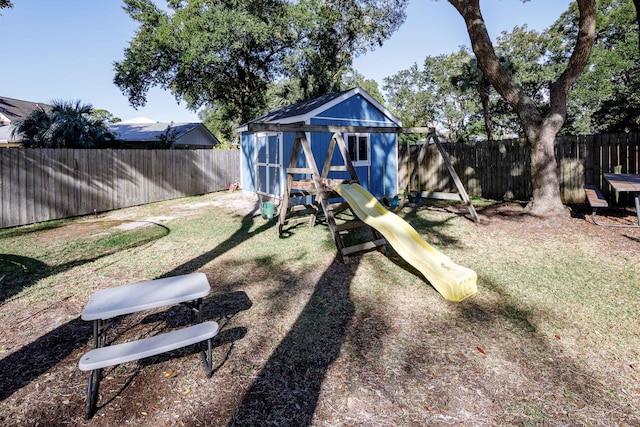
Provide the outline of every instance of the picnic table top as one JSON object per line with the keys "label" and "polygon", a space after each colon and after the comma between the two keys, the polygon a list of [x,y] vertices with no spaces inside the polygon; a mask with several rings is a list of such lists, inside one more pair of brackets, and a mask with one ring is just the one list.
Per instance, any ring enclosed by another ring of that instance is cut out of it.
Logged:
{"label": "picnic table top", "polygon": [[616,191],[621,192],[640,192],[640,174],[627,174],[607,173],[603,173],[603,177],[607,180]]}
{"label": "picnic table top", "polygon": [[205,273],[193,273],[125,285],[98,291],[91,296],[82,314],[82,319],[88,321],[101,319],[103,320],[144,310],[196,300],[207,296],[211,289]]}

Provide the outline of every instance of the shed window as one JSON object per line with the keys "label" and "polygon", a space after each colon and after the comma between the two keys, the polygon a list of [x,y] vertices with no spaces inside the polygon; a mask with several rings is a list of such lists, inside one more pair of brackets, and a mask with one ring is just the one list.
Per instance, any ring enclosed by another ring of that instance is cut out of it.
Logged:
{"label": "shed window", "polygon": [[346,134],[346,140],[349,152],[349,155],[354,165],[369,165],[370,140],[368,134]]}

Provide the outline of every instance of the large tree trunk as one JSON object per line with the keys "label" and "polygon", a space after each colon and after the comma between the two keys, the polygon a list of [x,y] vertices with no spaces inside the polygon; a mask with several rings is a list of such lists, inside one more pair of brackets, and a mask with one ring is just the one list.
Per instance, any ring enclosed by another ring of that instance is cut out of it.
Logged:
{"label": "large tree trunk", "polygon": [[557,132],[556,126],[544,122],[539,124],[532,124],[528,125],[526,130],[527,138],[530,148],[531,177],[533,196],[528,208],[529,213],[533,215],[548,216],[559,214],[563,214],[565,210],[560,198],[558,171],[555,153],[555,140]]}
{"label": "large tree trunk", "polygon": [[530,97],[515,83],[510,75],[501,66],[488,33],[480,8],[480,0],[448,0],[464,18],[478,65],[485,77],[519,117],[527,138],[531,151],[531,174],[533,198],[529,206],[531,213],[542,216],[552,216],[564,211],[560,196],[559,183],[555,152],[555,137],[566,119],[566,101],[568,90],[582,72],[587,63],[595,38],[596,0],[576,0],[580,13],[579,29],[575,47],[565,71],[550,87],[550,100],[549,111],[545,117]]}

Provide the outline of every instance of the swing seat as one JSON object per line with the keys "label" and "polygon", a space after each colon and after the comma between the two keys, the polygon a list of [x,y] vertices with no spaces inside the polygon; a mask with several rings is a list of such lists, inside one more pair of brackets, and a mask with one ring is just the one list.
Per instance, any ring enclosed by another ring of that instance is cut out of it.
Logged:
{"label": "swing seat", "polygon": [[261,206],[261,217],[266,220],[272,220],[275,216],[275,204],[272,202],[263,202]]}

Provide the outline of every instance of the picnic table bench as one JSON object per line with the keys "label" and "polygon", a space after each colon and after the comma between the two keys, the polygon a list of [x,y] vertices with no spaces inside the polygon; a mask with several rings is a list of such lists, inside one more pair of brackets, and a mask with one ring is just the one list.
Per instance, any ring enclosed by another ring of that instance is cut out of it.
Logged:
{"label": "picnic table bench", "polygon": [[596,218],[597,208],[607,208],[609,204],[598,187],[594,185],[584,185],[586,201],[592,209],[592,215],[591,213],[592,221],[597,225],[602,225],[597,222]]}
{"label": "picnic table bench", "polygon": [[[102,290],[92,295],[82,314],[82,320],[93,321],[94,349],[83,355],[78,363],[81,371],[90,371],[87,392],[86,417],[90,418],[96,406],[100,377],[102,368],[116,365],[157,355],[194,344],[201,346],[205,340],[207,345],[206,351],[201,347],[200,351],[208,378],[212,372],[212,338],[218,334],[218,324],[213,321],[202,322],[202,299],[210,293],[210,286],[204,273],[194,273],[131,284]],[[146,338],[108,346],[106,344],[106,333],[112,323],[111,318],[173,304],[183,304],[191,308],[193,325]]]}

